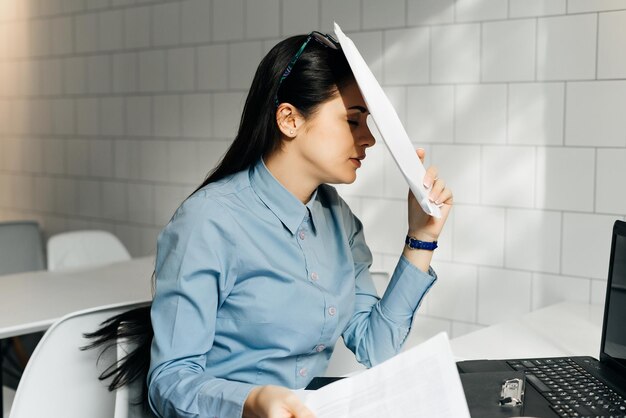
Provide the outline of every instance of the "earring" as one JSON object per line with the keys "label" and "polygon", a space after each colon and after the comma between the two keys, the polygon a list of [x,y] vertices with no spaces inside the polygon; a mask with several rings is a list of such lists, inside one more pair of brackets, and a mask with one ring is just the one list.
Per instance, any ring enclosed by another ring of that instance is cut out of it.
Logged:
{"label": "earring", "polygon": [[290,134],[293,135],[294,133],[294,131],[292,130],[290,130]]}

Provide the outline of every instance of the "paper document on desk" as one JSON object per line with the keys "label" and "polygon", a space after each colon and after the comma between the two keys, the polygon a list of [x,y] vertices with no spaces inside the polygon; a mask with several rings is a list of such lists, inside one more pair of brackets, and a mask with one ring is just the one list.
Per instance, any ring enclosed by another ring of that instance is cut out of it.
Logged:
{"label": "paper document on desk", "polygon": [[419,159],[411,142],[394,108],[373,74],[350,38],[345,35],[337,23],[335,23],[335,33],[352,70],[360,90],[368,107],[370,114],[367,118],[367,124],[375,139],[380,142],[381,138],[385,143],[421,207],[427,213],[437,218],[441,216],[439,207],[428,199],[428,191],[423,184],[423,180],[426,170]]}
{"label": "paper document on desk", "polygon": [[406,418],[471,418],[460,379],[446,333],[441,333],[422,344],[404,352],[381,364],[351,377],[334,382],[315,391],[306,391],[305,403],[314,413],[317,418],[378,418],[383,417]]}

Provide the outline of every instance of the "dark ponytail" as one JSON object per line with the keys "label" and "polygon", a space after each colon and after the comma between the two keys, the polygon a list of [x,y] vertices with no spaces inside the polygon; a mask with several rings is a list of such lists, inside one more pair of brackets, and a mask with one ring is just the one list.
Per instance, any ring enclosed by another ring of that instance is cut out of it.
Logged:
{"label": "dark ponytail", "polygon": [[[306,40],[306,35],[298,35],[282,41],[272,48],[259,64],[245,103],[236,137],[219,164],[192,194],[211,183],[250,167],[263,157],[279,149],[281,139],[276,120],[275,96],[280,103],[287,102],[296,107],[306,119],[314,114],[319,106],[338,94],[338,89],[354,80],[350,67],[342,51],[324,46],[313,40],[309,42],[288,76],[283,82],[279,81],[289,62]],[[94,341],[84,348],[114,347],[119,339],[126,339],[134,349],[127,356],[110,366],[101,374],[100,380],[112,379],[108,389],[113,391],[142,378],[142,397],[139,401],[147,407],[147,384],[146,377],[150,363],[150,350],[153,333],[150,316],[150,306],[134,309],[111,318],[104,322],[99,330],[85,335]]]}

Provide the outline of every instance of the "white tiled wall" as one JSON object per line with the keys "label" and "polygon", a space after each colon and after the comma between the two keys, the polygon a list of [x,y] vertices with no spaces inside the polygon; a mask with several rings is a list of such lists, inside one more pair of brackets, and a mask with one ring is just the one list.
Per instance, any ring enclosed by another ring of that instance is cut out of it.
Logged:
{"label": "white tiled wall", "polygon": [[[434,163],[455,194],[455,205],[433,260],[440,279],[421,307],[410,342],[418,342],[442,329],[457,335],[564,300],[604,303],[611,223],[626,216],[626,54],[626,4],[619,0],[199,0],[4,0],[0,9],[0,219],[33,218],[40,221],[47,235],[78,228],[103,228],[116,233],[136,256],[153,252],[157,234],[179,204],[219,160],[234,136],[248,87],[262,54],[283,37],[316,29],[330,31],[336,20],[355,42],[396,107],[415,145],[426,149],[428,163]],[[356,183],[338,188],[364,223],[377,269],[393,270],[406,230],[406,186],[383,144],[372,149]]]}

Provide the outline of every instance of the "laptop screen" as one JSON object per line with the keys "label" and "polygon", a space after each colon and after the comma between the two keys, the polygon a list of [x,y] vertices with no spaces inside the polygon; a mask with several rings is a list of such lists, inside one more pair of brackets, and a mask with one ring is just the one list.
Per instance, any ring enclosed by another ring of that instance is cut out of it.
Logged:
{"label": "laptop screen", "polygon": [[614,228],[608,279],[605,312],[603,336],[601,354],[601,359],[606,360],[612,360],[626,369],[626,256],[626,223],[620,221],[616,221]]}

